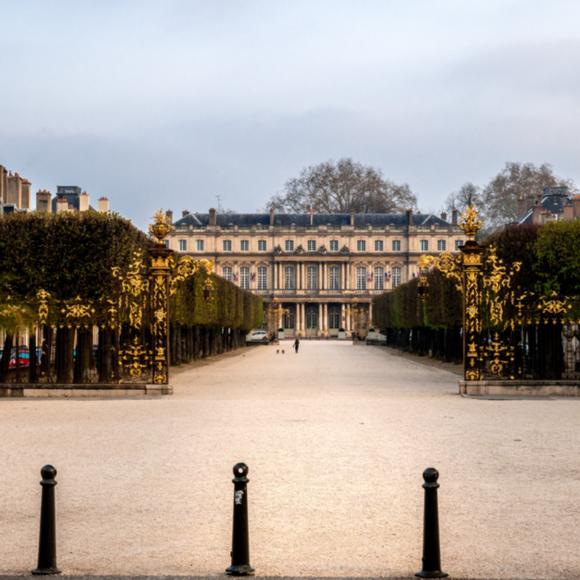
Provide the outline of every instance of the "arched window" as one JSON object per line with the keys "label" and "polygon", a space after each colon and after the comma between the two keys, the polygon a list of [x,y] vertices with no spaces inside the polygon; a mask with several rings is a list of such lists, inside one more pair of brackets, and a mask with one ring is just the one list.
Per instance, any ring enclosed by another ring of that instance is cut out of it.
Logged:
{"label": "arched window", "polygon": [[284,270],[285,274],[285,290],[296,290],[296,282],[295,267],[292,265],[287,265]]}
{"label": "arched window", "polygon": [[377,290],[383,290],[384,288],[384,268],[379,266],[375,268],[374,275],[374,288]]}
{"label": "arched window", "polygon": [[240,287],[243,289],[247,290],[249,289],[250,275],[250,268],[246,266],[240,268]]}
{"label": "arched window", "polygon": [[226,266],[222,268],[222,274],[224,279],[230,281],[232,281],[233,274],[232,273],[232,268],[228,266]]}
{"label": "arched window", "polygon": [[329,267],[329,290],[340,290],[340,266],[334,265]]}
{"label": "arched window", "polygon": [[257,270],[257,274],[258,284],[257,289],[260,290],[267,290],[267,268],[264,266],[259,266]]}
{"label": "arched window", "polygon": [[394,288],[398,287],[401,283],[401,268],[397,266],[396,266],[392,268],[392,287]]}
{"label": "arched window", "polygon": [[357,290],[367,290],[367,268],[364,266],[357,266]]}
{"label": "arched window", "polygon": [[314,290],[318,288],[318,265],[307,265],[307,290]]}

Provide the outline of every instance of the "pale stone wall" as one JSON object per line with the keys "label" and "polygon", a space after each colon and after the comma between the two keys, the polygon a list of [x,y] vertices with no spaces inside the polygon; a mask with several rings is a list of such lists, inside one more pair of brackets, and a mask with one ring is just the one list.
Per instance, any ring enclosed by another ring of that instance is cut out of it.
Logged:
{"label": "pale stone wall", "polygon": [[[396,280],[401,284],[418,275],[421,254],[437,254],[444,249],[455,252],[456,244],[466,239],[456,224],[423,226],[413,225],[359,228],[352,225],[299,227],[277,225],[242,227],[238,226],[222,227],[215,225],[181,227],[172,232],[169,237],[169,247],[175,251],[211,260],[218,275],[225,277],[231,272],[232,281],[242,286],[247,281],[246,288],[262,296],[268,304],[279,304],[291,312],[289,332],[309,336],[325,337],[338,335],[335,312],[340,311],[340,326],[348,331],[365,335],[372,322],[371,302],[373,297],[393,288]],[[289,285],[286,281],[286,266],[294,267],[295,284]],[[266,268],[266,289],[259,288],[259,268]],[[339,288],[331,286],[331,270],[338,267]],[[224,241],[230,244],[231,250],[224,248]],[[215,221],[215,214],[210,214],[210,223]],[[286,251],[288,241],[294,249]],[[296,251],[301,246],[303,251]]]}

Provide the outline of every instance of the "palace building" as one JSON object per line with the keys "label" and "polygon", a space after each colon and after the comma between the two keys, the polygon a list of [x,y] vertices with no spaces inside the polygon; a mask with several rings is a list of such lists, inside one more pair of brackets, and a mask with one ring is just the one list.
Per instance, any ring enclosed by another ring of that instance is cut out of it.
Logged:
{"label": "palace building", "polygon": [[185,212],[176,222],[171,211],[166,212],[175,226],[168,239],[169,247],[177,252],[212,260],[217,274],[263,297],[265,304],[265,318],[270,330],[284,327],[286,336],[317,337],[336,337],[342,329],[346,335],[357,334],[365,336],[372,321],[372,298],[401,284],[419,274],[419,257],[424,254],[435,255],[445,250],[457,251],[465,238],[457,223],[457,212],[453,212],[450,223],[445,215],[415,214],[410,211],[400,214],[286,214],[273,212],[262,214],[218,214],[214,208],[205,214]]}

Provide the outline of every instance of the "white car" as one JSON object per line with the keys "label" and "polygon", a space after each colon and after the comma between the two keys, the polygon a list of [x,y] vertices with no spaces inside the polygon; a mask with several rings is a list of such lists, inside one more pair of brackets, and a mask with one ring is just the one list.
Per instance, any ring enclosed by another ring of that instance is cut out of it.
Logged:
{"label": "white car", "polygon": [[366,344],[382,344],[386,343],[386,336],[379,331],[371,328],[368,333],[366,337]]}
{"label": "white car", "polygon": [[246,336],[246,343],[258,343],[267,344],[270,342],[269,337],[266,331],[259,329],[254,329],[249,332]]}

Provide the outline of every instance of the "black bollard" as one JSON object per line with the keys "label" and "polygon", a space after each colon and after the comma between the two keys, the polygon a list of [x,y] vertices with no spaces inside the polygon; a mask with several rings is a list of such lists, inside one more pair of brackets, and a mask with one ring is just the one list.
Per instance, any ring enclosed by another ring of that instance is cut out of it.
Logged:
{"label": "black bollard", "polygon": [[438,509],[437,489],[440,487],[437,482],[439,475],[438,471],[434,468],[428,468],[423,472],[425,495],[424,516],[423,551],[422,566],[422,570],[414,575],[423,578],[439,578],[448,577],[447,573],[441,571],[440,545],[439,534]]}
{"label": "black bollard", "polygon": [[57,471],[52,465],[45,465],[41,470],[42,481],[39,483],[42,487],[41,510],[39,543],[38,562],[37,568],[31,572],[35,575],[52,575],[61,573],[57,566],[56,551],[56,530],[55,507],[55,487],[57,483],[55,479]]}
{"label": "black bollard", "polygon": [[232,544],[231,559],[231,564],[226,570],[226,574],[237,576],[242,576],[253,575],[256,570],[250,565],[249,546],[248,512],[247,489],[247,484],[250,480],[246,477],[248,472],[248,466],[243,463],[238,463],[233,467],[234,499]]}

